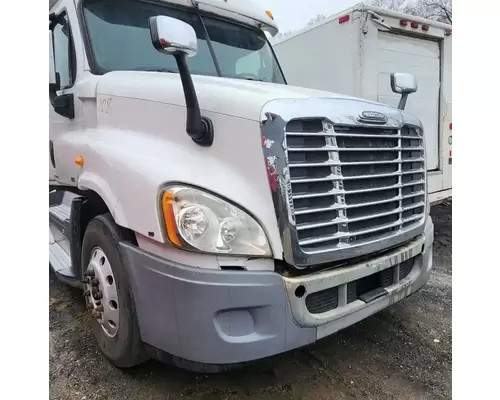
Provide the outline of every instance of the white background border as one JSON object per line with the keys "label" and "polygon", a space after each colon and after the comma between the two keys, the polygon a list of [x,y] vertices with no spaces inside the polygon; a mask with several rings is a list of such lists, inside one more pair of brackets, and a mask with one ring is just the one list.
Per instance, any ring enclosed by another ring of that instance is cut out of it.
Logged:
{"label": "white background border", "polygon": [[500,217],[499,177],[500,157],[500,67],[498,62],[500,53],[499,34],[500,9],[499,2],[482,0],[475,1],[455,0],[455,17],[453,29],[453,113],[454,117],[453,126],[453,207],[454,225],[453,240],[453,397],[457,399],[478,400],[499,398],[500,370],[498,364],[500,357]]}
{"label": "white background border", "polygon": [[[499,398],[500,296],[500,246],[500,197],[496,194],[500,183],[500,78],[499,53],[500,6],[498,2],[455,0],[455,21],[453,29],[454,121],[453,163],[455,179],[453,183],[455,228],[453,238],[454,267],[453,342],[453,380],[454,398],[472,400]],[[0,149],[0,192],[2,271],[1,351],[3,368],[0,390],[0,398],[9,399],[24,397],[31,399],[48,398],[48,358],[49,348],[48,307],[47,188],[48,133],[47,92],[48,59],[46,49],[47,3],[40,1],[24,2],[2,2],[2,41],[1,86],[3,92],[2,123]]]}
{"label": "white background border", "polygon": [[47,185],[48,131],[47,88],[48,78],[47,25],[47,1],[26,1],[1,2],[1,40],[0,85],[3,99],[0,114],[2,122],[0,148],[0,247],[3,276],[1,287],[2,311],[0,315],[1,370],[0,387],[0,398],[8,400],[22,398],[33,400],[49,398],[49,322],[48,315],[49,289],[47,233],[48,190]]}

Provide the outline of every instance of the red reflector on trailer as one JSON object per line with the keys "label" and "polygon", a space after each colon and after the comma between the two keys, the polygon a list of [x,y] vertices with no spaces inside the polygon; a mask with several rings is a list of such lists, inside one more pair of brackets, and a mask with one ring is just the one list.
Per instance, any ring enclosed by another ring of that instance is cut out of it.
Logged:
{"label": "red reflector on trailer", "polygon": [[449,129],[451,132],[452,128],[452,124],[450,121],[449,125]]}
{"label": "red reflector on trailer", "polygon": [[446,29],[445,34],[447,36],[451,36],[452,34],[452,29]]}
{"label": "red reflector on trailer", "polygon": [[400,25],[405,27],[406,25],[407,27],[408,21],[404,19],[402,20],[400,20]]}
{"label": "red reflector on trailer", "polygon": [[423,26],[422,24],[422,30],[424,31],[428,31],[429,29],[429,25],[424,24]]}
{"label": "red reflector on trailer", "polygon": [[418,23],[416,22],[411,22],[411,28],[415,28],[414,29],[418,28]]}
{"label": "red reflector on trailer", "polygon": [[342,23],[346,22],[350,20],[350,16],[349,15],[345,15],[339,18],[339,24]]}

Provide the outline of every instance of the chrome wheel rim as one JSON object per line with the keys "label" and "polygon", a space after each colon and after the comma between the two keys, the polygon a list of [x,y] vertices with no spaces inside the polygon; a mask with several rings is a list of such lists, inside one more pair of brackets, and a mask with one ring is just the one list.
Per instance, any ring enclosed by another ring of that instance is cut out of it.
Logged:
{"label": "chrome wheel rim", "polygon": [[112,337],[116,336],[119,326],[119,305],[116,281],[108,258],[104,252],[99,246],[92,249],[90,260],[84,275],[84,285],[87,307],[91,310],[93,315],[107,336]]}

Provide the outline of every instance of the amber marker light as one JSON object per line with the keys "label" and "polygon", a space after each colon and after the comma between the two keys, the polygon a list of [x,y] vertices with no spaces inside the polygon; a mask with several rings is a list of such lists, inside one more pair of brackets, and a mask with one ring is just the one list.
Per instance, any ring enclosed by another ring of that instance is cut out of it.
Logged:
{"label": "amber marker light", "polygon": [[75,158],[75,164],[81,167],[83,167],[84,163],[84,158],[82,156],[78,156],[80,157]]}
{"label": "amber marker light", "polygon": [[166,191],[163,195],[162,200],[162,204],[164,219],[168,237],[171,243],[179,247],[182,247],[182,245],[177,234],[177,225],[175,219],[173,208],[173,205],[175,201],[175,194],[171,191]]}

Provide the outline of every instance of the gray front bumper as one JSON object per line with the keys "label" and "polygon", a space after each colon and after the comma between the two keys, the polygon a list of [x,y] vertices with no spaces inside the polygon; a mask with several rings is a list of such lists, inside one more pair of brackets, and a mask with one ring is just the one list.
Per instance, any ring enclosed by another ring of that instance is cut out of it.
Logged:
{"label": "gray front bumper", "polygon": [[[121,249],[131,282],[142,339],[145,343],[185,360],[209,364],[234,364],[267,357],[309,344],[361,320],[408,296],[420,288],[429,280],[432,262],[433,223],[428,217],[424,234],[409,243],[382,256],[351,266],[296,278],[286,278],[273,272],[225,271],[195,268],[171,262],[148,253],[132,245],[121,244]],[[389,294],[367,304],[359,300],[342,306],[332,311],[313,315],[308,312],[304,303],[305,296],[298,298],[294,295],[295,288],[302,284],[308,292],[338,286],[393,266],[411,257],[416,257],[415,265],[411,273],[404,279],[387,288]]]}

